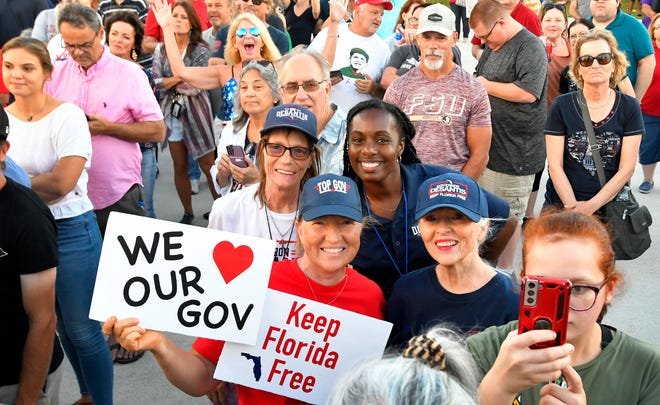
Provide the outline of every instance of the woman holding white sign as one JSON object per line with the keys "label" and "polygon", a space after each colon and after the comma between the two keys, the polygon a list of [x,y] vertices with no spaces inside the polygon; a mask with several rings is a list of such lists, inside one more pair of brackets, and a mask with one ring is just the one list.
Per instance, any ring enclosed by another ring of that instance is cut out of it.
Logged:
{"label": "woman holding white sign", "polygon": [[[269,288],[379,319],[383,318],[385,302],[382,293],[377,285],[347,266],[358,252],[362,225],[362,215],[357,185],[349,178],[330,174],[309,179],[302,190],[295,221],[299,250],[305,253],[297,260],[285,260],[274,263],[270,277]],[[217,389],[219,382],[213,379],[214,370],[224,346],[224,342],[201,338],[196,340],[191,351],[186,352],[160,332],[143,329],[136,318],[128,318],[119,321],[113,317],[105,322],[104,331],[113,335],[127,350],[151,350],[170,382],[189,395],[200,396]],[[237,389],[239,404],[300,404],[300,401],[263,391],[238,385]],[[283,131],[283,127],[292,134],[298,135],[304,126],[296,127],[297,120],[294,113],[286,125],[281,124],[275,131]],[[229,195],[245,192],[248,188]]]}

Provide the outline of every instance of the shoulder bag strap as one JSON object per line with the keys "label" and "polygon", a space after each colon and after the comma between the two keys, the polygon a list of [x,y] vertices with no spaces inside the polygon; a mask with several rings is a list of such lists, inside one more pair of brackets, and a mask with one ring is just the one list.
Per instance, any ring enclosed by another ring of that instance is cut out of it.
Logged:
{"label": "shoulder bag strap", "polygon": [[589,150],[590,148],[597,172],[597,174],[602,188],[606,183],[602,160],[599,150],[600,146],[597,142],[594,129],[588,109],[586,100],[582,91],[577,91],[577,100],[582,113],[582,117],[589,141]]}

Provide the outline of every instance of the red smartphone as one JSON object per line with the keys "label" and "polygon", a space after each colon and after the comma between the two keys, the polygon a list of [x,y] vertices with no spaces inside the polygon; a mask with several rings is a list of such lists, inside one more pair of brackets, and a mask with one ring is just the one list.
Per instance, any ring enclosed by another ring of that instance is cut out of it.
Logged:
{"label": "red smartphone", "polygon": [[226,149],[231,162],[238,167],[245,168],[249,166],[245,160],[245,155],[244,151],[242,147],[237,145],[227,145]]}
{"label": "red smartphone", "polygon": [[570,280],[566,279],[537,276],[525,276],[522,280],[521,298],[519,312],[519,334],[535,329],[549,329],[556,332],[556,339],[532,345],[531,349],[543,348],[565,344],[568,318],[571,284]]}

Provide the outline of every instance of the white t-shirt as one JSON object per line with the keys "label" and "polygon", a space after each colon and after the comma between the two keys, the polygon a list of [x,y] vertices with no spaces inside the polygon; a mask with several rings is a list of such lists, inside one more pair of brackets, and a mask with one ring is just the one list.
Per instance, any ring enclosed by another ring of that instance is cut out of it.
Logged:
{"label": "white t-shirt", "polygon": [[231,193],[215,200],[210,213],[208,228],[273,240],[277,243],[274,255],[274,261],[297,258],[298,254],[296,247],[297,233],[295,227],[296,212],[288,213],[281,213],[273,212],[260,204],[256,196],[256,192],[259,184],[257,183]]}
{"label": "white t-shirt", "polygon": [[30,177],[45,173],[51,172],[61,158],[69,156],[79,156],[86,159],[85,167],[73,189],[60,200],[50,203],[49,207],[55,219],[61,219],[75,217],[93,209],[92,204],[87,195],[87,183],[88,179],[87,170],[90,165],[92,153],[91,137],[86,119],[82,110],[72,103],[63,103],[43,118],[37,121],[28,122],[20,120],[7,111],[11,130],[8,139],[11,145],[9,156],[27,172]]}
{"label": "white t-shirt", "polygon": [[[338,30],[339,37],[337,43],[332,71],[341,70],[343,77],[342,81],[332,86],[331,95],[331,101],[341,107],[343,111],[348,112],[355,104],[373,98],[368,94],[360,94],[355,87],[355,80],[362,77],[365,72],[375,81],[379,83],[390,56],[390,50],[385,41],[375,34],[369,37],[358,35],[349,30],[349,24],[340,24]],[[308,48],[322,53],[327,37],[327,28],[319,32]]]}

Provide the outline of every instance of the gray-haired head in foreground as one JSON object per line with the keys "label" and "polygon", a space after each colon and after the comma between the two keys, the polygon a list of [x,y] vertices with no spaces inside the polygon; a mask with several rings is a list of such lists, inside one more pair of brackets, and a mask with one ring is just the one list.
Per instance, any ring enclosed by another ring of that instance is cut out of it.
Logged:
{"label": "gray-haired head in foreground", "polygon": [[327,403],[329,405],[425,405],[429,404],[440,405],[463,405],[478,404],[477,391],[479,381],[478,372],[471,354],[467,349],[461,336],[451,330],[438,326],[428,331],[426,335],[439,342],[445,353],[445,368],[441,370],[433,369],[420,359],[390,356],[377,360],[367,361],[356,366],[338,381]]}

